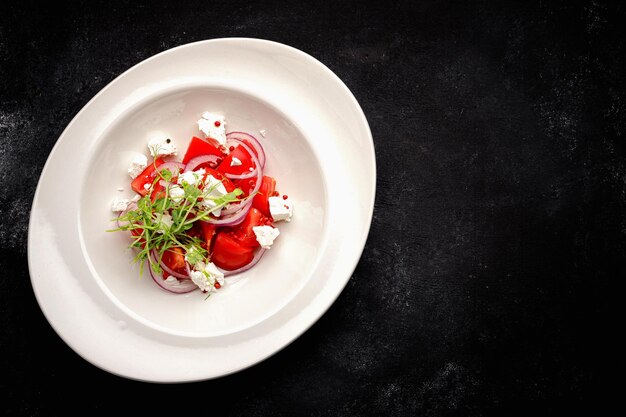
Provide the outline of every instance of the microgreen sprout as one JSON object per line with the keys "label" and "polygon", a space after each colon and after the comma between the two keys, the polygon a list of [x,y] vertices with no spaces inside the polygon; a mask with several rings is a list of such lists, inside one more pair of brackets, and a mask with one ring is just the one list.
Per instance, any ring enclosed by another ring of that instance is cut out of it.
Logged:
{"label": "microgreen sprout", "polygon": [[[159,171],[155,163],[155,177],[151,184],[148,194],[137,201],[137,207],[124,213],[114,220],[118,221],[119,227],[107,231],[127,231],[132,233],[132,240],[130,247],[138,251],[133,261],[140,262],[140,272],[141,274],[146,260],[155,273],[163,273],[159,263],[166,251],[180,248],[186,255],[187,260],[192,266],[201,262],[209,263],[209,255],[202,240],[188,232],[198,220],[206,220],[211,217],[211,213],[221,209],[230,203],[243,202],[238,197],[244,193],[238,188],[231,192],[221,196],[212,196],[211,192],[222,183],[220,182],[205,187],[203,181],[199,181],[195,184],[190,184],[184,181],[177,186],[183,189],[184,195],[172,197],[169,192],[169,185],[177,175],[166,169]],[[167,185],[161,190],[155,186],[163,179]],[[209,208],[206,199],[212,201]],[[154,260],[153,253],[159,258]]]}

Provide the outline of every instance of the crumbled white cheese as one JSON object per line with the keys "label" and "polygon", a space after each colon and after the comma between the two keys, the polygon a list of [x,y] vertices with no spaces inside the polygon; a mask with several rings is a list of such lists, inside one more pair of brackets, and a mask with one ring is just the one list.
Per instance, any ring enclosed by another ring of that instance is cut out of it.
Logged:
{"label": "crumbled white cheese", "polygon": [[145,190],[149,190],[151,187],[151,183],[147,183],[146,184],[145,183],[143,187]]}
{"label": "crumbled white cheese", "polygon": [[182,173],[178,176],[177,183],[181,185],[186,182],[189,185],[195,185],[199,183],[206,173],[205,169],[201,168],[195,171],[187,171]]}
{"label": "crumbled white cheese", "polygon": [[131,178],[135,178],[147,167],[148,161],[146,156],[142,154],[135,154],[132,159],[127,171]]}
{"label": "crumbled white cheese", "polygon": [[159,233],[163,233],[168,230],[170,229],[173,224],[173,220],[171,215],[167,213],[163,213],[163,214],[158,213],[155,222],[158,226],[157,231]]}
{"label": "crumbled white cheese", "polygon": [[141,198],[142,197],[138,194],[136,194],[131,200],[131,202],[138,202]]}
{"label": "crumbled white cheese", "polygon": [[119,187],[118,186],[117,191],[122,192],[124,191],[124,188],[123,187]]}
{"label": "crumbled white cheese", "polygon": [[266,131],[265,129],[261,129],[259,132],[263,138],[264,137],[266,136]]}
{"label": "crumbled white cheese", "polygon": [[275,196],[268,199],[269,203],[270,213],[274,221],[290,221],[293,213],[293,204],[288,198],[284,199],[281,197],[275,197]]}
{"label": "crumbled white cheese", "polygon": [[263,249],[270,249],[275,239],[278,237],[280,233],[278,229],[271,226],[256,226],[252,228],[252,229],[255,234],[257,240]]}
{"label": "crumbled white cheese", "polygon": [[241,166],[242,164],[241,160],[233,156],[233,157],[230,164],[231,167],[237,166]]}
{"label": "crumbled white cheese", "polygon": [[224,285],[224,274],[211,262],[205,265],[204,262],[200,262],[194,266],[194,268],[190,274],[192,281],[204,292],[215,292],[216,290],[215,286],[216,282],[220,284],[220,286]]}
{"label": "crumbled white cheese", "polygon": [[204,133],[206,137],[212,138],[216,140],[222,145],[226,145],[226,133],[225,129],[226,123],[225,119],[223,115],[213,114],[208,112],[202,114],[202,118],[197,121],[199,129]]}
{"label": "crumbled white cheese", "polygon": [[176,284],[180,284],[180,281],[173,276],[171,275],[164,280],[164,282],[171,285]]}
{"label": "crumbled white cheese", "polygon": [[[207,175],[205,182],[205,188],[204,197],[202,203],[207,209],[211,209],[217,206],[214,200],[215,199],[222,197],[227,194],[227,192],[222,182],[216,178],[211,175]],[[212,214],[218,217],[221,215],[221,207],[211,211]]]}
{"label": "crumbled white cheese", "polygon": [[178,185],[175,184],[171,186],[169,190],[169,194],[172,200],[176,203],[182,201],[185,195],[185,192],[183,188]]}
{"label": "crumbled white cheese", "polygon": [[170,138],[160,137],[152,137],[148,142],[148,147],[150,154],[154,157],[160,156],[175,155],[177,154],[177,149],[173,142]]}
{"label": "crumbled white cheese", "polygon": [[128,205],[132,202],[128,199],[122,198],[115,198],[112,200],[111,207],[111,211],[116,212],[121,212],[127,209]]}

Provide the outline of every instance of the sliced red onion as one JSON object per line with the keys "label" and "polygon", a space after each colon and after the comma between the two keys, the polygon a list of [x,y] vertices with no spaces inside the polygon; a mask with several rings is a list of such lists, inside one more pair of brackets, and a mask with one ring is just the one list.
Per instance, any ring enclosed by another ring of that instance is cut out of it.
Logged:
{"label": "sliced red onion", "polygon": [[[232,215],[218,219],[209,217],[205,222],[220,226],[233,226],[239,224],[243,221],[251,206],[253,199],[249,199],[242,205],[239,203],[240,210]],[[242,142],[240,144],[250,155],[255,166],[260,166],[260,163],[255,154],[247,145]],[[254,194],[259,190],[262,180],[262,170],[258,169],[257,172],[257,177],[255,187],[249,194]]]}
{"label": "sliced red onion", "polygon": [[190,277],[187,273],[185,274],[180,273],[175,271],[170,268],[162,261],[162,257],[160,256],[159,255],[157,251],[153,249],[151,252],[151,254],[153,258],[161,267],[161,268],[169,274],[179,279],[189,279]]}
{"label": "sliced red onion", "polygon": [[253,169],[255,170],[248,172],[250,173],[236,175],[238,174],[233,174],[225,173],[224,175],[228,178],[232,180],[237,180],[248,179],[257,176],[257,169]]}
{"label": "sliced red onion", "polygon": [[210,168],[215,168],[218,164],[218,160],[223,158],[216,155],[203,155],[192,158],[187,163],[184,167],[184,171],[186,172],[195,170],[195,168],[202,164],[208,163]]}
{"label": "sliced red onion", "polygon": [[248,270],[258,263],[264,253],[267,250],[263,248],[259,248],[255,253],[253,258],[250,263],[240,268],[231,271],[222,269],[223,268],[218,268],[224,275],[226,277],[230,277],[230,276],[244,272]]}
{"label": "sliced red onion", "polygon": [[197,289],[198,289],[197,285],[193,281],[188,279],[184,280],[178,280],[174,283],[167,282],[163,277],[154,271],[152,269],[148,261],[148,267],[151,276],[155,283],[160,287],[165,290],[172,293],[181,294],[188,293]]}
{"label": "sliced red onion", "polygon": [[157,167],[157,170],[160,172],[166,169],[167,169],[171,172],[173,176],[175,176],[186,167],[185,164],[178,162],[170,161],[172,162],[166,162]]}
{"label": "sliced red onion", "polygon": [[261,144],[257,138],[250,134],[245,132],[236,131],[234,132],[230,132],[226,134],[226,138],[235,140],[241,143],[244,140],[248,140],[257,151],[259,162],[260,160],[260,167],[264,168],[266,160],[266,156],[263,148]]}
{"label": "sliced red onion", "polygon": [[249,210],[250,205],[246,205],[241,211],[231,216],[224,218],[220,218],[218,219],[211,217],[205,220],[199,220],[218,226],[234,226],[242,223],[245,217]]}
{"label": "sliced red onion", "polygon": [[[173,177],[178,176],[181,171],[185,168],[185,165],[179,162],[172,161],[166,162],[156,168],[160,172],[166,169],[170,171]],[[162,178],[158,183],[164,187],[168,187],[171,183],[170,181],[166,181]]]}
{"label": "sliced red onion", "polygon": [[245,209],[245,204],[250,204],[249,201],[253,199],[253,196],[249,196],[244,199],[243,199],[238,203],[230,203],[229,205],[222,209],[221,214],[223,216],[227,215],[232,214],[240,210]]}

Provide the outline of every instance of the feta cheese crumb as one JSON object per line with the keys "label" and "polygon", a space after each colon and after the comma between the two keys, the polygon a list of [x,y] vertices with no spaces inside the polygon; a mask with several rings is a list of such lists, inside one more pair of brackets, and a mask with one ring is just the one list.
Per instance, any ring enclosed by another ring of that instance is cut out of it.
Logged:
{"label": "feta cheese crumb", "polygon": [[170,229],[173,224],[173,220],[171,215],[167,213],[162,213],[164,214],[157,214],[156,222],[158,226],[157,232],[159,233],[163,233],[168,230]]}
{"label": "feta cheese crumb", "polygon": [[[211,209],[217,206],[217,203],[213,200],[225,196],[227,192],[222,182],[216,178],[211,175],[207,175],[205,182],[205,190],[204,197],[202,201],[202,205],[206,207],[207,209]],[[221,207],[211,211],[212,214],[218,217],[221,215]]]}
{"label": "feta cheese crumb", "polygon": [[137,194],[131,199],[131,202],[138,202],[141,198],[141,196]]}
{"label": "feta cheese crumb", "polygon": [[242,164],[241,160],[233,156],[233,157],[230,164],[231,167],[237,166],[241,166]]}
{"label": "feta cheese crumb", "polygon": [[167,277],[164,282],[171,285],[174,284],[180,284],[180,282],[173,276],[171,275]]}
{"label": "feta cheese crumb", "polygon": [[132,159],[127,171],[131,178],[135,178],[147,167],[148,161],[146,156],[142,154],[135,154]]}
{"label": "feta cheese crumb", "polygon": [[145,190],[149,190],[151,187],[151,183],[147,183],[146,184],[145,183],[143,187]]}
{"label": "feta cheese crumb", "polygon": [[293,212],[293,206],[292,202],[288,198],[284,199],[280,197],[275,197],[275,196],[268,199],[269,203],[270,213],[274,221],[286,221],[290,223]]}
{"label": "feta cheese crumb", "polygon": [[150,154],[154,157],[160,156],[175,155],[177,154],[177,149],[170,138],[158,137],[152,137],[148,142],[148,147]]}
{"label": "feta cheese crumb", "polygon": [[112,200],[111,207],[111,211],[116,212],[121,212],[127,209],[127,208],[131,201],[129,199],[121,198],[115,198]]}
{"label": "feta cheese crumb", "polygon": [[205,169],[201,168],[196,171],[190,171],[184,172],[178,176],[177,183],[181,185],[186,182],[189,185],[195,185],[199,183],[206,173]]}
{"label": "feta cheese crumb", "polygon": [[216,292],[215,284],[218,283],[221,287],[224,283],[224,274],[211,262],[205,265],[204,262],[199,262],[191,272],[190,276],[193,282],[204,292]]}
{"label": "feta cheese crumb", "polygon": [[176,203],[182,201],[185,195],[185,192],[183,188],[178,185],[175,184],[170,187],[169,192],[171,199]]}
{"label": "feta cheese crumb", "polygon": [[263,138],[264,137],[266,136],[266,131],[265,129],[261,129],[259,132]]}
{"label": "feta cheese crumb", "polygon": [[117,191],[122,192],[124,191],[124,188],[123,187],[119,187],[118,186]]}
{"label": "feta cheese crumb", "polygon": [[274,241],[279,235],[280,233],[278,229],[270,226],[256,226],[252,228],[252,229],[255,234],[257,240],[263,249],[270,249]]}
{"label": "feta cheese crumb", "polygon": [[204,112],[201,118],[197,121],[199,129],[204,133],[206,137],[212,138],[216,140],[222,145],[226,144],[225,118],[223,115],[213,114],[208,112]]}

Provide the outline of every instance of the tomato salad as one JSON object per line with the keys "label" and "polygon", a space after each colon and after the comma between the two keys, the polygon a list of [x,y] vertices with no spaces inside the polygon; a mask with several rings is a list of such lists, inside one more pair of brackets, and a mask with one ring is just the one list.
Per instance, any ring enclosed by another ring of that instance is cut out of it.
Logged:
{"label": "tomato salad", "polygon": [[128,170],[133,182],[129,183],[136,196],[132,199],[113,199],[112,210],[119,213],[116,231],[130,232],[131,242],[130,247],[136,250],[135,262],[141,262],[141,270],[146,262],[151,276],[160,287],[173,293],[186,293],[200,288],[204,292],[214,292],[225,284],[224,278],[247,270],[256,264],[280,233],[274,222],[291,220],[292,203],[277,191],[275,179],[264,174],[266,158],[264,150],[257,138],[245,132],[226,132],[224,117],[206,112],[198,122],[206,137],[192,137],[181,161],[176,160],[177,150],[170,138],[157,138],[147,142],[151,158],[137,154]]}

